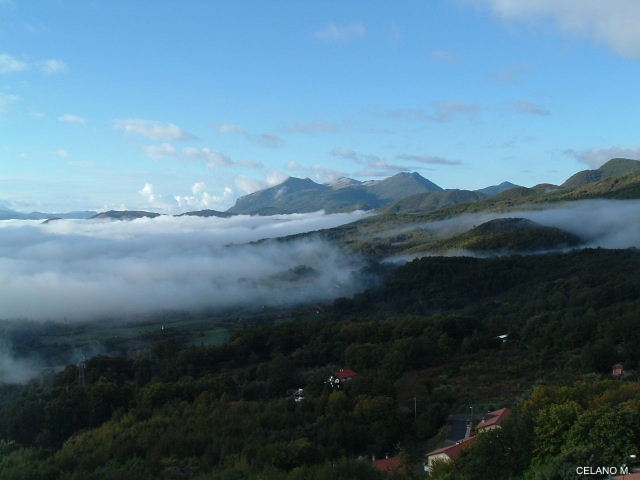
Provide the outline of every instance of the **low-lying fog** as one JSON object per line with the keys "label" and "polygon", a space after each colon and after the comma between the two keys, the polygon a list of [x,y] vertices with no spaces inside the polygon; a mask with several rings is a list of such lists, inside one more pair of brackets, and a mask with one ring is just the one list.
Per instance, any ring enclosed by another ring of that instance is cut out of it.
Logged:
{"label": "low-lying fog", "polygon": [[[485,212],[474,214],[466,214],[453,218],[423,224],[418,227],[430,232],[435,238],[446,238],[463,233],[486,222],[500,218],[525,218],[545,226],[558,228],[579,236],[585,242],[580,248],[596,248],[623,249],[633,247],[640,248],[640,200],[586,200],[546,205],[544,210],[525,210],[500,213]],[[417,229],[416,224],[386,232],[387,235],[394,235],[404,231],[408,231]],[[447,255],[475,255],[470,252],[454,251]],[[395,259],[407,261],[407,258],[400,256]]]}
{"label": "low-lying fog", "polygon": [[[364,265],[361,260],[322,240],[297,239],[285,242],[249,242],[337,226],[362,218],[365,213],[326,215],[319,213],[262,217],[242,216],[227,218],[177,217],[165,216],[126,221],[59,220],[44,224],[38,221],[0,221],[0,319],[67,320],[90,320],[100,317],[118,317],[164,310],[190,310],[255,306],[293,305],[305,301],[321,301],[350,295],[361,289],[352,275]],[[549,209],[496,214],[482,213],[427,224],[422,226],[440,237],[463,232],[492,219],[503,217],[524,217],[544,225],[558,227],[580,236],[588,247],[619,248],[640,247],[640,201],[595,200],[559,204]]]}
{"label": "low-lying fog", "polygon": [[[90,321],[104,317],[129,319],[132,315],[164,310],[196,310],[204,308],[230,308],[267,305],[293,305],[302,301],[321,301],[350,295],[361,289],[353,274],[363,266],[362,260],[321,240],[298,239],[285,242],[250,242],[337,226],[362,218],[366,214],[358,212],[349,214],[324,215],[320,213],[263,217],[237,216],[228,219],[166,216],[125,221],[60,220],[48,223],[19,220],[0,221],[0,320],[7,319]],[[588,247],[619,248],[640,247],[640,201],[612,201],[596,200],[563,204],[547,210],[467,215],[420,226],[441,237],[462,233],[493,218],[520,217],[563,229],[580,236]],[[24,381],[41,371],[37,358],[14,358],[11,345],[0,339],[0,381]]]}
{"label": "low-lying fog", "polygon": [[[0,221],[0,319],[87,320],[104,316],[115,317],[166,309],[177,310],[239,306],[290,305],[303,301],[320,301],[351,294],[358,288],[349,277],[362,266],[360,261],[325,243],[307,240],[249,243],[254,241],[338,226],[364,217],[362,211],[348,214],[325,215],[320,213],[260,217],[240,216],[230,218],[161,216],[153,219],[143,218],[131,221],[58,220],[47,223],[20,220]],[[302,265],[312,268],[293,274],[290,270]]]}

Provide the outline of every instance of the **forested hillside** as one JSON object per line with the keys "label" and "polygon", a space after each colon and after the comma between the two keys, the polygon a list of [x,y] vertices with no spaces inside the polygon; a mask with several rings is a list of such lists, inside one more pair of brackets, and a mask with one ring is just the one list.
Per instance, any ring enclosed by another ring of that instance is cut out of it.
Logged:
{"label": "forested hillside", "polygon": [[[616,462],[640,439],[640,411],[636,368],[640,359],[640,252],[596,249],[557,254],[479,259],[430,257],[416,260],[391,272],[381,286],[355,297],[285,315],[279,314],[235,333],[227,343],[219,346],[186,346],[169,334],[144,353],[132,357],[100,356],[23,386],[3,385],[0,395],[0,479],[105,479],[122,478],[267,479],[384,478],[371,465],[371,456],[401,455],[403,478],[423,478],[423,455],[443,438],[445,416],[464,411],[473,404],[480,412],[511,405],[515,411],[502,430],[480,439],[460,460],[432,474],[437,478],[575,478],[570,476],[545,477],[543,473],[593,461]],[[344,367],[358,374],[338,388],[327,383],[327,378]],[[612,364],[622,362],[626,371],[621,381],[608,380]],[[302,400],[293,393],[303,388]]]}

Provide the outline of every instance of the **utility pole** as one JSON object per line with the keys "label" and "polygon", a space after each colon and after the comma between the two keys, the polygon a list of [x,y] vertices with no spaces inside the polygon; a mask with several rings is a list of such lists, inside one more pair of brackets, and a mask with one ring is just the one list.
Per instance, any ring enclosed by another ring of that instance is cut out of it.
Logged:
{"label": "utility pole", "polygon": [[85,385],[85,360],[83,355],[83,360],[79,362],[78,369],[78,380],[80,385],[83,386]]}
{"label": "utility pole", "polygon": [[414,407],[414,421],[416,421],[417,417],[417,401],[416,396],[413,397]]}

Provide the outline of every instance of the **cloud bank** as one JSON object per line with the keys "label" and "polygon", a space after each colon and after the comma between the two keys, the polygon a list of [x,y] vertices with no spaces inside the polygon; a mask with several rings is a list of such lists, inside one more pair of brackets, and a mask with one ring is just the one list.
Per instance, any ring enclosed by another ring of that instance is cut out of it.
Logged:
{"label": "cloud bank", "polygon": [[495,13],[504,18],[525,20],[541,18],[552,18],[561,29],[571,34],[586,37],[598,43],[603,43],[607,45],[619,54],[627,57],[640,58],[640,32],[635,22],[630,19],[639,19],[640,11],[640,3],[635,0],[619,0],[613,1],[589,0],[474,0],[478,2],[487,3],[491,6]]}
{"label": "cloud bank", "polygon": [[622,146],[614,146],[610,147],[598,147],[580,151],[572,150],[566,150],[565,153],[586,164],[590,167],[594,169],[598,168],[608,161],[613,158],[621,158],[640,159],[640,146],[634,146],[630,147]]}
{"label": "cloud bank", "polygon": [[305,301],[321,301],[354,293],[358,285],[353,285],[352,276],[361,266],[361,262],[326,243],[310,240],[250,242],[340,225],[363,217],[362,213],[328,215],[312,214],[265,217],[238,216],[226,219],[215,218],[162,216],[154,219],[140,219],[128,222],[108,221],[60,220],[45,224],[29,221],[0,221],[0,288],[2,292],[1,319],[61,320],[78,321],[105,317],[130,319],[132,315],[168,310],[220,309],[293,305]]}
{"label": "cloud bank", "polygon": [[[483,213],[463,215],[453,218],[424,224],[419,227],[431,233],[435,238],[445,238],[464,233],[478,225],[499,218],[525,218],[545,226],[558,228],[579,236],[585,243],[579,248],[606,248],[613,249],[640,248],[640,200],[585,200],[558,204],[552,208],[541,210],[514,211],[502,213]],[[387,232],[388,236],[404,231],[416,230],[416,226],[408,226],[400,230]],[[447,255],[474,255],[472,252],[447,252]],[[407,260],[402,256],[399,260]]]}

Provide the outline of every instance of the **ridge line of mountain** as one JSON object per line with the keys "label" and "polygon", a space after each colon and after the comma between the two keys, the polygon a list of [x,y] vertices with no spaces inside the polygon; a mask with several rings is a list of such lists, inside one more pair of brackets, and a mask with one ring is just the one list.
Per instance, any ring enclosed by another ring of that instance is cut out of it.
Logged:
{"label": "ridge line of mountain", "polygon": [[[329,184],[319,184],[308,178],[289,177],[282,183],[238,198],[233,206],[225,211],[209,209],[185,212],[175,216],[229,217],[235,215],[263,215],[307,213],[323,210],[327,213],[347,212],[357,210],[377,210],[390,213],[427,213],[460,205],[475,204],[480,208],[502,202],[513,203],[567,200],[598,197],[611,198],[640,198],[640,161],[622,158],[613,158],[597,169],[585,170],[575,173],[560,185],[542,184],[529,188],[507,182],[477,190],[444,189],[415,172],[402,172],[382,180],[360,181],[343,177]],[[145,217],[153,218],[162,214],[138,210],[113,210],[102,212],[84,211],[52,214],[40,212],[22,213],[7,209],[0,209],[0,220],[15,219],[53,220],[61,218],[130,220]]]}

